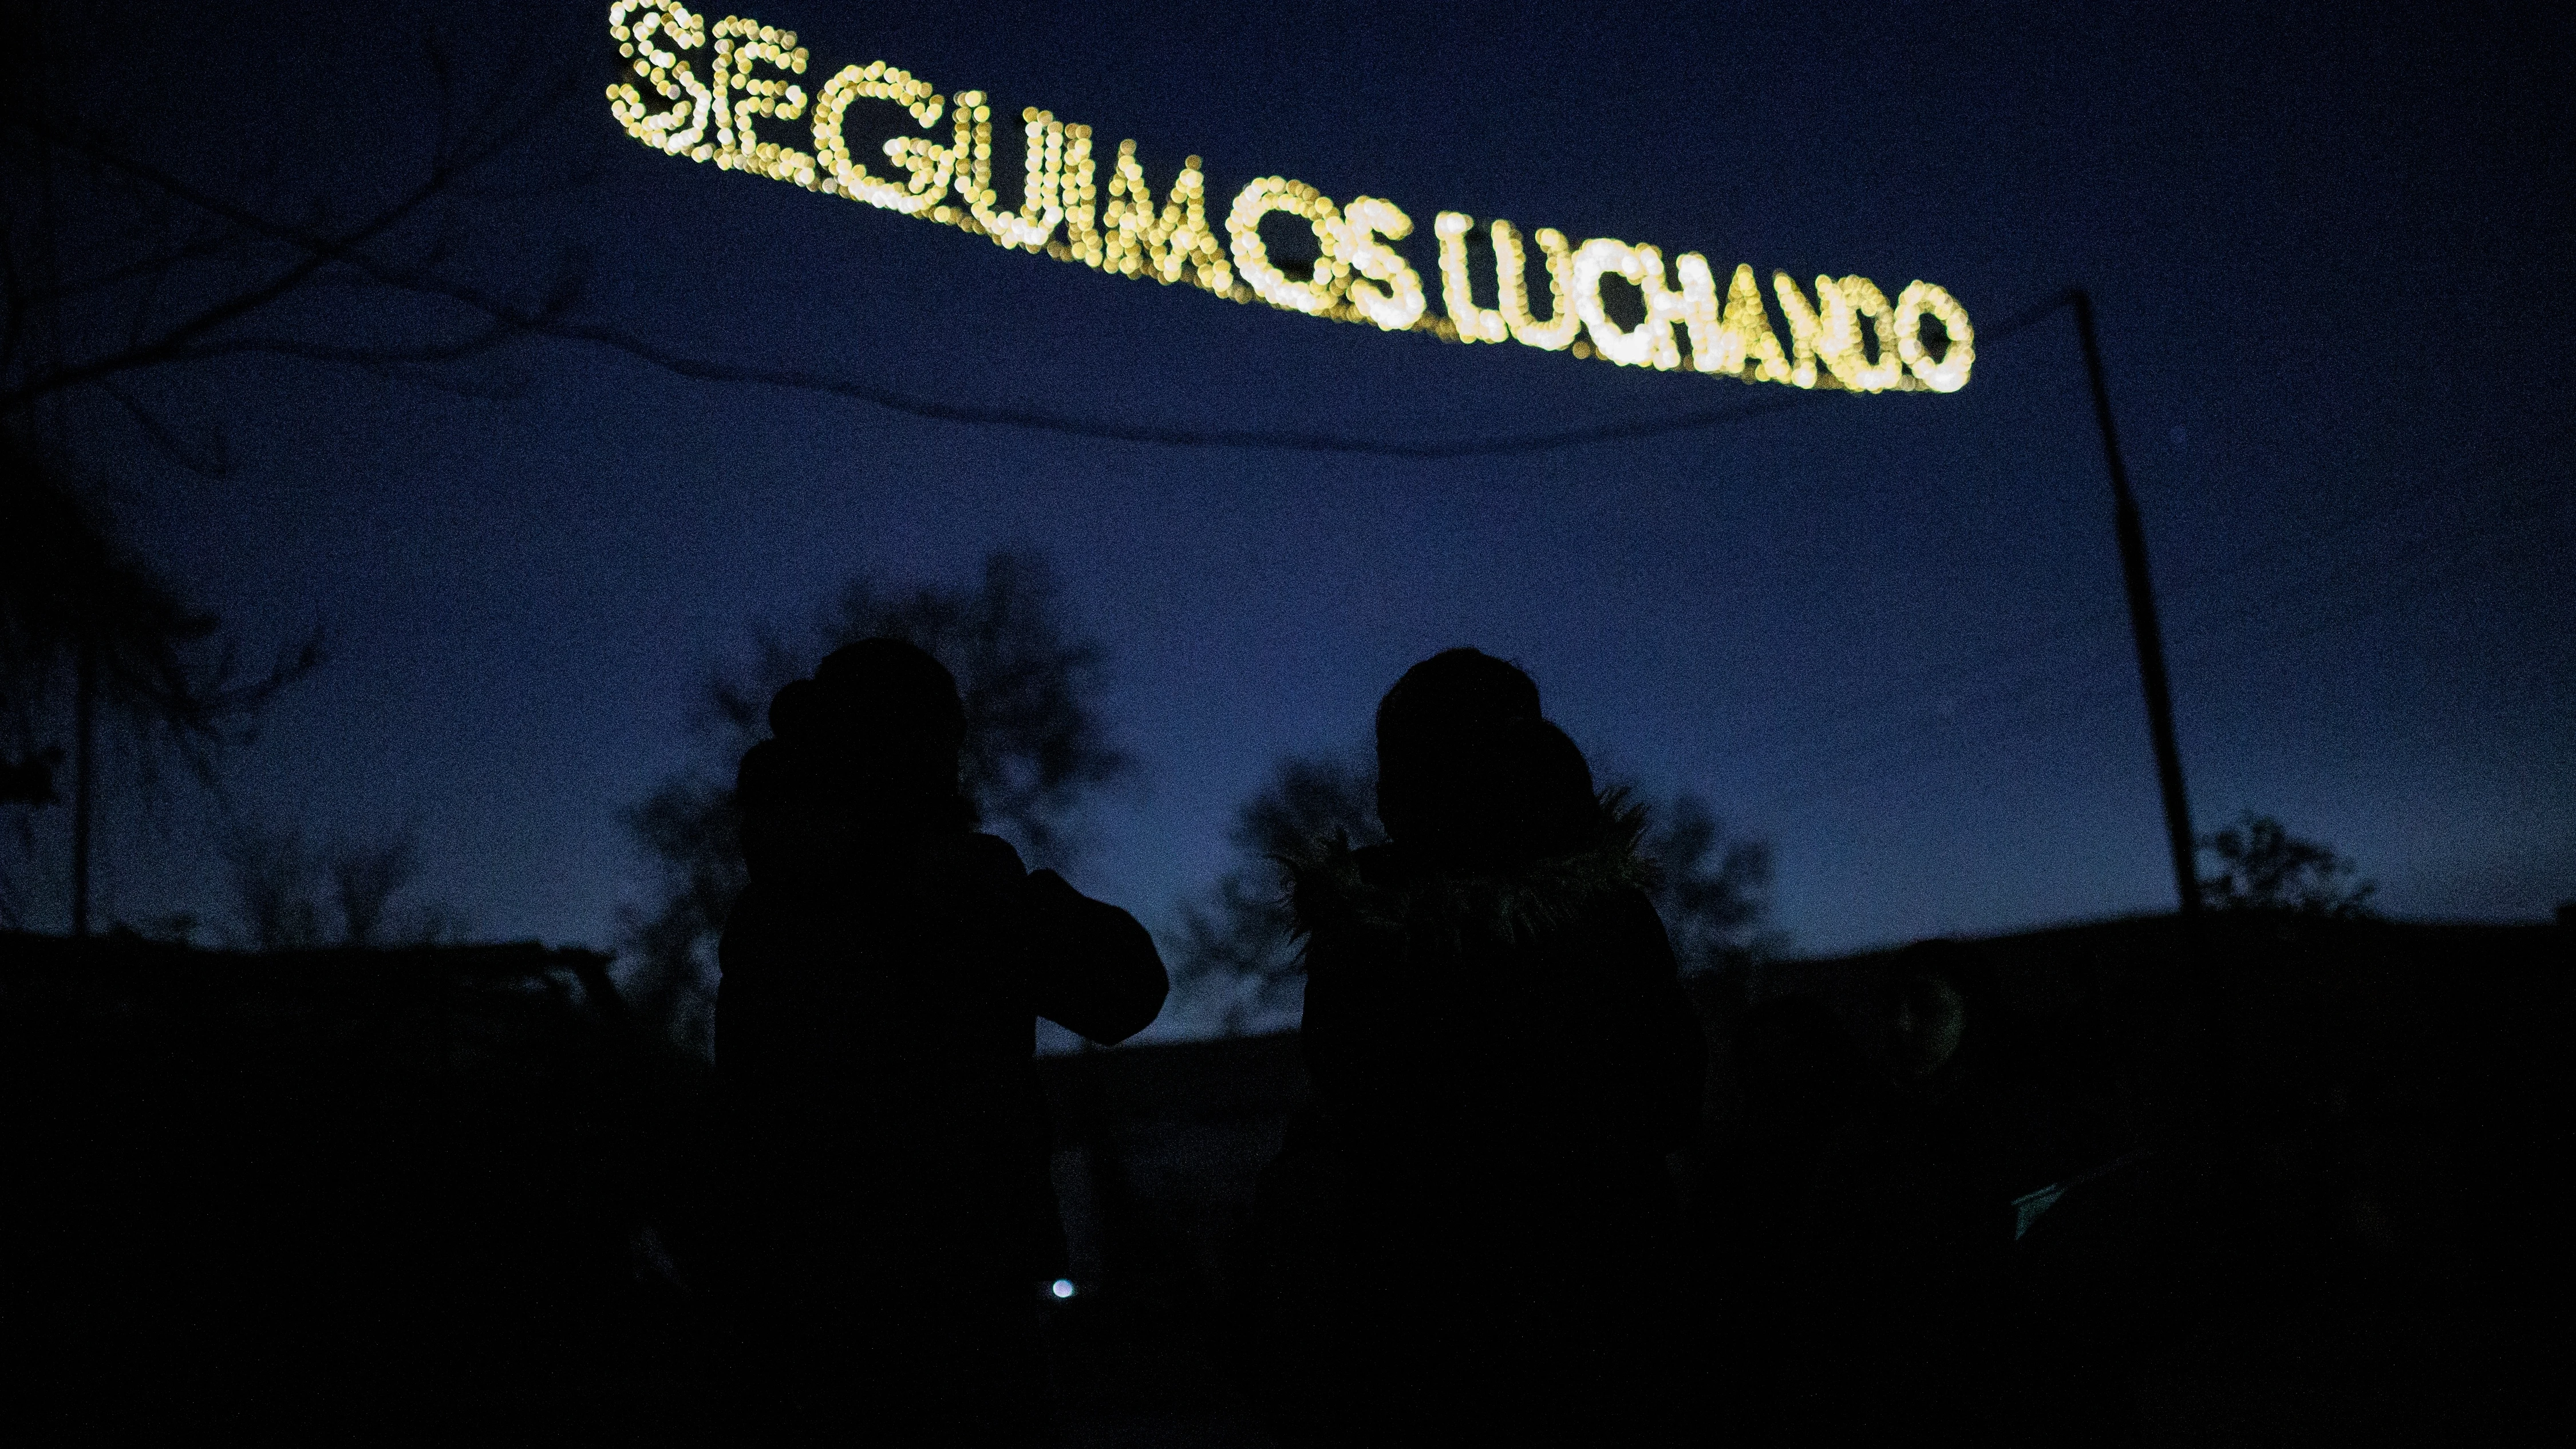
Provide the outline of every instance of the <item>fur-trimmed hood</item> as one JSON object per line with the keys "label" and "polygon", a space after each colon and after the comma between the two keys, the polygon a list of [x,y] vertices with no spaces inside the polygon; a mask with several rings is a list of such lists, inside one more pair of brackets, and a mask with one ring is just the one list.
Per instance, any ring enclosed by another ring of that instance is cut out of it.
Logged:
{"label": "fur-trimmed hood", "polygon": [[1299,936],[1408,953],[1426,948],[1454,953],[1514,945],[1582,918],[1603,900],[1625,889],[1653,890],[1659,879],[1657,864],[1637,850],[1645,813],[1619,789],[1602,795],[1599,836],[1583,849],[1494,870],[1427,869],[1408,861],[1400,846],[1352,847],[1343,833],[1317,842],[1304,852],[1274,856],[1288,874],[1288,902]]}

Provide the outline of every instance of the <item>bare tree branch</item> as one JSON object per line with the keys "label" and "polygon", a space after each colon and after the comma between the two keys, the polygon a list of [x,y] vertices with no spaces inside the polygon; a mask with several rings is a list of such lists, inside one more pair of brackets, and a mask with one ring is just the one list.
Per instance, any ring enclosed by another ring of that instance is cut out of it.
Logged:
{"label": "bare tree branch", "polygon": [[[264,281],[207,305],[150,338],[111,352],[29,376],[0,396],[0,413],[16,412],[39,398],[130,371],[244,351],[294,352],[274,339],[219,343],[200,340],[294,293],[331,265],[357,257],[361,248],[388,235],[461,180],[503,155],[570,92],[573,75],[569,71],[534,104],[508,121],[487,123],[493,111],[485,112],[450,137],[442,105],[442,138],[428,173],[418,184],[352,228],[330,230],[317,197],[314,222],[301,227],[277,223],[134,159],[89,127],[65,127],[23,112],[0,113],[1,123],[156,189],[257,235],[289,243],[303,255]],[[447,361],[488,350],[490,340],[479,339],[460,348],[395,349],[310,348],[298,354],[323,360],[407,363]],[[543,303],[536,308],[486,310],[494,320],[490,335],[553,315]],[[422,292],[428,274],[417,270],[391,284]],[[433,46],[433,59],[445,87],[445,56]],[[12,326],[27,308],[13,304]]]}
{"label": "bare tree branch", "polygon": [[419,873],[417,822],[408,820],[390,836],[372,843],[340,839],[331,846],[325,862],[343,925],[342,942],[350,947],[367,947],[377,944],[379,931],[385,921],[387,902]]}
{"label": "bare tree branch", "polygon": [[159,451],[187,470],[209,478],[221,479],[231,475],[231,461],[220,423],[212,425],[206,450],[201,451],[160,421],[113,380],[102,380],[101,387],[137,424]]}
{"label": "bare tree branch", "polygon": [[209,259],[240,243],[240,237],[219,233],[206,233],[193,241],[56,286],[29,290],[18,299],[18,306],[40,306],[65,301],[134,281],[152,281],[184,263]]}
{"label": "bare tree branch", "polygon": [[213,303],[148,342],[42,374],[0,396],[0,412],[15,411],[38,398],[126,372],[173,362],[219,355],[230,349],[195,345],[206,334],[249,315],[291,293],[336,259],[336,253],[384,234],[438,194],[449,174],[436,170],[422,184],[351,232],[313,249],[266,284]]}

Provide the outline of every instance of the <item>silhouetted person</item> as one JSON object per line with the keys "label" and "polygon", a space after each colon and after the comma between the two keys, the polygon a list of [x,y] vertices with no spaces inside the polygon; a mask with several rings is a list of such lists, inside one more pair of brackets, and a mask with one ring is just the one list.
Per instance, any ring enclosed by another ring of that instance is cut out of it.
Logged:
{"label": "silhouetted person", "polygon": [[1471,650],[1452,650],[1414,667],[1378,710],[1379,810],[1391,842],[1356,851],[1335,845],[1293,869],[1292,901],[1305,942],[1308,981],[1302,1035],[1313,1091],[1261,1186],[1262,1300],[1280,1419],[1298,1442],[1377,1445],[1654,1443],[1666,1429],[1676,1204],[1663,1159],[1694,1133],[1705,1049],[1632,846],[1635,829],[1604,810],[1578,748],[1539,714],[1536,688],[1514,667]]}
{"label": "silhouetted person", "polygon": [[1834,1336],[1833,1309],[1820,1295],[1811,1209],[1819,1158],[1849,1123],[1867,1084],[1868,1065],[1830,1008],[1814,997],[1793,995],[1754,1004],[1736,1022],[1732,1055],[1739,1111],[1709,1152],[1693,1197],[1692,1239],[1708,1265],[1707,1330],[1698,1336],[1717,1399],[1702,1411],[1736,1442],[1768,1446],[1830,1391],[1811,1373]]}
{"label": "silhouetted person", "polygon": [[2047,1214],[2029,1215],[2032,1194],[2115,1162],[2126,1144],[2095,1097],[2045,1036],[2006,1008],[1982,954],[1962,942],[1922,942],[1897,954],[1882,991],[1883,1077],[1818,1167],[1815,1201],[1817,1284],[1827,1321],[1815,1392],[1788,1416],[1783,1443],[1872,1444],[1895,1441],[2009,1444],[2120,1442],[2127,1425],[2117,1367],[2083,1355],[2079,1327],[2036,1320],[2023,1239]]}
{"label": "silhouetted person", "polygon": [[731,1151],[731,1273],[743,1442],[1040,1443],[1052,1436],[1036,1324],[1037,1284],[1062,1272],[1064,1248],[1049,1176],[1049,1130],[1032,1059],[1034,1019],[1042,1015],[1099,1042],[1117,1042],[1151,1023],[1168,985],[1150,936],[1124,911],[1083,897],[1051,871],[1028,872],[1006,841],[971,831],[974,813],[957,788],[963,717],[952,676],[913,645],[880,638],[845,647],[772,700],[773,738],[746,754],[737,785],[749,882],[722,936],[716,1053]]}

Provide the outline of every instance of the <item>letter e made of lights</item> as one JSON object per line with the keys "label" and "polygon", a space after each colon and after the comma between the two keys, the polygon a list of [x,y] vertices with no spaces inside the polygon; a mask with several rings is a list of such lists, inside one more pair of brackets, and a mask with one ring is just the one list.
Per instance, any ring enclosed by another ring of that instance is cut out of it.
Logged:
{"label": "letter e made of lights", "polygon": [[[1434,216],[1440,309],[1433,311],[1422,275],[1392,244],[1413,235],[1414,222],[1395,202],[1361,195],[1340,204],[1301,180],[1262,176],[1237,191],[1218,230],[1209,224],[1202,158],[1189,156],[1158,200],[1131,139],[1100,155],[1091,129],[1032,106],[1019,112],[1024,148],[1019,205],[1004,211],[994,184],[994,108],[981,90],[944,95],[905,69],[880,61],[845,67],[808,93],[809,54],[793,33],[738,16],[709,22],[673,0],[618,0],[609,7],[610,33],[633,75],[606,90],[613,115],[629,135],[660,152],[747,172],[988,237],[997,244],[1130,277],[1187,283],[1230,300],[1467,343],[1510,341],[1627,366],[1694,372],[1815,390],[1956,392],[1969,381],[1975,336],[1965,309],[1945,288],[1917,279],[1891,298],[1867,276],[1816,276],[1810,289],[1782,270],[1770,278],[1783,327],[1775,327],[1754,268],[1740,263],[1723,282],[1704,256],[1600,237],[1574,243],[1551,227],[1524,234],[1499,217],[1483,228],[1493,257],[1494,307],[1476,303],[1470,242],[1479,223],[1454,210]],[[1307,223],[1318,253],[1299,277],[1271,257],[1259,227],[1273,213]],[[856,103],[896,107],[912,124],[863,161],[845,138]],[[1643,296],[1643,318],[1623,327],[1604,304],[1603,281],[1615,275]],[[1545,316],[1533,310],[1528,270],[1532,242],[1548,286]]]}

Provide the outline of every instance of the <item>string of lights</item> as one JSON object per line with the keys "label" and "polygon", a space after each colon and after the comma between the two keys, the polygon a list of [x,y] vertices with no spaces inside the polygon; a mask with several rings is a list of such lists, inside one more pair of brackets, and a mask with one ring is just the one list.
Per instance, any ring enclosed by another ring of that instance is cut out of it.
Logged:
{"label": "string of lights", "polygon": [[[678,376],[702,380],[764,385],[836,396],[924,419],[1168,447],[1359,455],[1438,461],[1529,454],[1682,433],[1758,418],[1812,402],[1827,389],[1799,390],[1652,418],[1496,437],[1412,440],[1373,438],[1283,429],[1216,429],[1151,424],[929,397],[810,369],[753,366],[695,356],[619,327],[579,319],[552,302],[534,304],[437,273],[387,263],[366,249],[375,236],[340,237],[272,219],[127,155],[99,138],[12,116],[10,122],[152,186],[179,201],[303,253],[308,266],[338,265],[401,290],[446,298],[480,313],[502,331],[606,346]],[[1535,237],[1548,260],[1553,310],[1547,322],[1532,321],[1525,293],[1510,284],[1518,265],[1505,265],[1499,312],[1513,338],[1541,347],[1574,345],[1581,320],[1571,301],[1572,253],[1563,235],[1542,227]],[[1110,208],[1111,233],[1089,231],[1048,246],[1110,254],[1122,230],[1132,241],[1116,255],[1151,259],[1153,234],[1162,230],[1166,247],[1188,221],[1186,204],[1176,214],[1169,208],[1149,227],[1133,213]],[[849,81],[936,118],[938,97],[899,69],[878,66]],[[2057,294],[1984,331],[1988,346],[2006,339],[2066,304]],[[1496,221],[1491,229],[1498,255],[1520,256],[1520,236],[1509,222]],[[1088,127],[1064,126],[1064,154],[1087,153],[1091,138]],[[867,184],[866,177],[844,166],[836,186]],[[498,332],[474,338],[470,351],[490,352]]]}
{"label": "string of lights", "polygon": [[[1771,278],[1791,342],[1785,351],[1750,263],[1735,267],[1721,304],[1710,263],[1699,253],[1678,254],[1668,275],[1660,248],[1601,237],[1573,246],[1553,228],[1538,231],[1553,308],[1543,323],[1528,308],[1525,254],[1509,221],[1492,221],[1497,308],[1475,304],[1465,243],[1475,221],[1459,212],[1437,213],[1443,316],[1432,315],[1420,273],[1390,244],[1412,235],[1414,221],[1391,200],[1362,196],[1340,205],[1308,183],[1278,176],[1257,177],[1232,198],[1222,247],[1207,218],[1203,160],[1190,156],[1159,208],[1130,140],[1120,142],[1104,209],[1095,216],[1096,178],[1089,128],[1023,107],[1023,200],[1016,211],[997,210],[993,105],[978,89],[945,97],[910,72],[880,60],[842,68],[812,99],[812,153],[759,135],[758,124],[807,116],[810,53],[793,32],[732,15],[713,24],[675,0],[612,0],[608,30],[632,76],[605,89],[612,116],[631,138],[661,153],[748,173],[984,235],[998,244],[1126,276],[1187,283],[1233,301],[1462,342],[1514,342],[1626,366],[1681,370],[1808,390],[1956,392],[1969,381],[1976,334],[1965,309],[1945,288],[1916,279],[1891,301],[1868,277],[1815,277],[1812,300],[1785,271]],[[865,99],[898,104],[924,132],[949,117],[950,141],[898,134],[880,147],[903,180],[868,173],[846,136],[851,103]],[[1302,279],[1273,261],[1258,227],[1273,212],[1306,221],[1319,251]],[[1643,296],[1643,317],[1625,326],[1611,316],[1602,285],[1616,275]],[[1927,317],[1942,333],[1937,355],[1924,336]]]}

